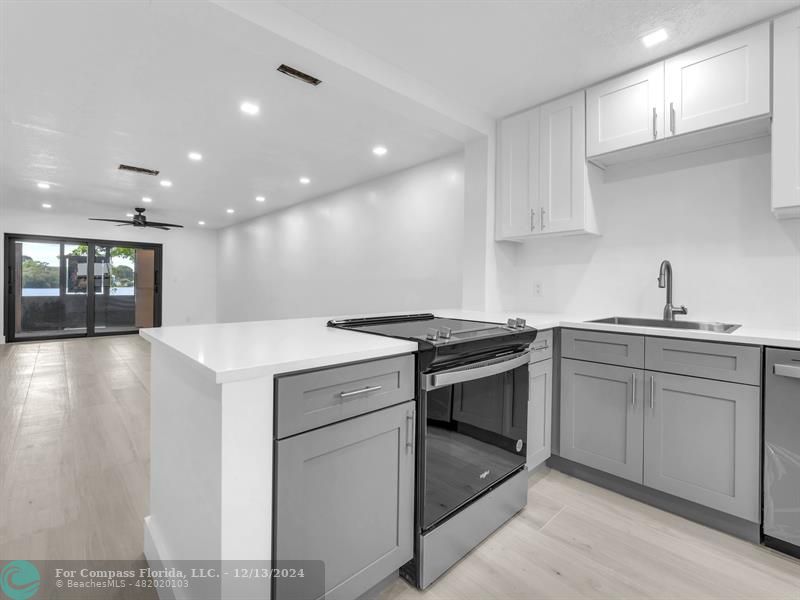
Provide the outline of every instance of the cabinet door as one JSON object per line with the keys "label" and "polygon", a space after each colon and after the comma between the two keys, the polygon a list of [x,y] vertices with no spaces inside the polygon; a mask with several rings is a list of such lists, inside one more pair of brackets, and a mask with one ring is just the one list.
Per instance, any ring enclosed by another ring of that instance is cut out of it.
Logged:
{"label": "cabinet door", "polygon": [[587,156],[597,155],[663,138],[665,134],[664,103],[664,62],[655,64],[592,87],[587,90]]}
{"label": "cabinet door", "polygon": [[527,468],[531,470],[543,463],[551,454],[551,426],[553,371],[553,360],[546,360],[530,365],[529,386],[529,395],[527,419]]}
{"label": "cabinet door", "polygon": [[758,387],[647,371],[647,398],[645,410],[645,450],[644,485],[755,522],[759,521],[760,391]]}
{"label": "cabinet door", "polygon": [[549,233],[585,229],[586,195],[588,191],[587,170],[585,156],[585,92],[581,91],[541,106],[540,123],[539,233]]}
{"label": "cabinet door", "polygon": [[772,166],[772,203],[773,209],[778,217],[800,217],[800,9],[775,20],[774,27],[773,85]]}
{"label": "cabinet door", "polygon": [[497,212],[498,226],[497,237],[506,238],[527,235],[538,228],[536,206],[538,206],[539,140],[539,109],[538,108],[501,120],[499,127],[499,134],[498,208]]}
{"label": "cabinet door", "polygon": [[669,121],[669,134],[677,135],[769,113],[770,109],[770,23],[764,23],[686,52],[667,60],[665,64],[666,111]]}
{"label": "cabinet door", "polygon": [[[412,558],[414,470],[414,402],[408,402],[276,442],[276,482],[275,556],[277,560],[324,560],[326,599],[355,598],[368,590]],[[276,597],[280,598],[283,582],[276,578]],[[284,592],[295,589],[292,581]]]}
{"label": "cabinet door", "polygon": [[562,358],[561,369],[561,434],[560,453],[562,457],[642,484],[643,450],[643,421],[642,408],[644,372],[636,369],[571,360]]}

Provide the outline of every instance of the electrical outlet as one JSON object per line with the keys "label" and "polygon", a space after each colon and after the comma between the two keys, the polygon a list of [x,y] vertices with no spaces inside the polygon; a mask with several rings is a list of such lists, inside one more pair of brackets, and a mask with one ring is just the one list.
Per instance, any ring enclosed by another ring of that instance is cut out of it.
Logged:
{"label": "electrical outlet", "polygon": [[534,296],[539,297],[543,296],[543,285],[541,281],[538,281],[534,282]]}

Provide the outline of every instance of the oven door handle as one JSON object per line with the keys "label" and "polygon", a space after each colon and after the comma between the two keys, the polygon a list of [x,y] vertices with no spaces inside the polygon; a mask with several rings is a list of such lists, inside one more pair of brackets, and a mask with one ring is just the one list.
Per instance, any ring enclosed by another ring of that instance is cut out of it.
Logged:
{"label": "oven door handle", "polygon": [[500,358],[496,358],[465,366],[447,370],[432,374],[425,375],[424,384],[424,390],[430,390],[470,381],[476,380],[506,372],[529,363],[530,357],[529,351],[518,353]]}

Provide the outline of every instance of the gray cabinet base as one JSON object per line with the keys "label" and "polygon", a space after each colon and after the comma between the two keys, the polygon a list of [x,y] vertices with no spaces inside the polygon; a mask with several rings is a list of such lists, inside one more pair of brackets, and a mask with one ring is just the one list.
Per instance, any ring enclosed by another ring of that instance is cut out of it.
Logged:
{"label": "gray cabinet base", "polygon": [[522,509],[527,503],[528,472],[524,469],[449,519],[432,531],[422,536],[420,542],[421,578],[420,585],[422,589],[426,588],[482,541]]}
{"label": "gray cabinet base", "polygon": [[563,473],[602,487],[677,515],[757,544],[760,543],[760,525],[659,491],[569,460],[553,454],[547,461],[548,466]]}

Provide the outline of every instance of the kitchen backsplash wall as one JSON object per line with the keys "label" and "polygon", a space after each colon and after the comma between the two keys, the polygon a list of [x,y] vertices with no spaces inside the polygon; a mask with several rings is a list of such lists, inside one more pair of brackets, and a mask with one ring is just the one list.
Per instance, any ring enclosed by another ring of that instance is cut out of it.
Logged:
{"label": "kitchen backsplash wall", "polygon": [[[515,247],[513,265],[502,272],[505,294],[502,301],[505,310],[552,311],[601,316],[623,315],[660,317],[665,301],[665,290],[656,287],[660,260],[669,259],[674,267],[674,303],[688,306],[690,319],[721,320],[770,328],[800,328],[800,220],[777,221],[770,212],[770,159],[768,138],[709,151],[699,152],[606,175],[605,182],[592,186],[601,235],[531,240]],[[541,295],[536,295],[536,283],[540,284]]]}
{"label": "kitchen backsplash wall", "polygon": [[223,322],[408,310],[424,307],[461,305],[464,173],[462,154],[446,157],[218,231],[218,321]]}

